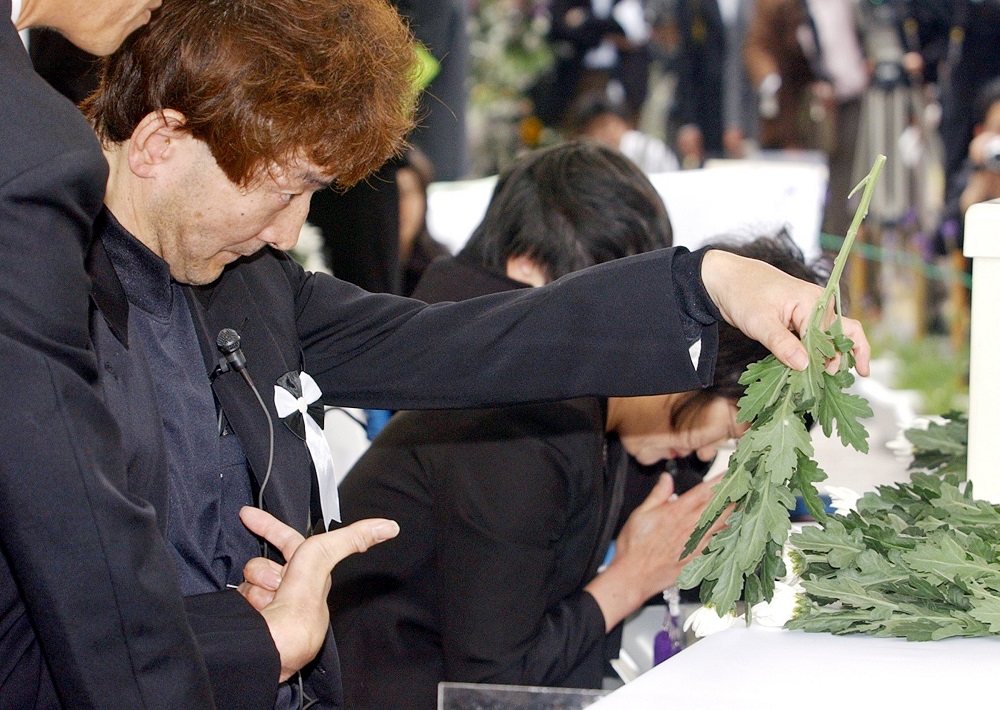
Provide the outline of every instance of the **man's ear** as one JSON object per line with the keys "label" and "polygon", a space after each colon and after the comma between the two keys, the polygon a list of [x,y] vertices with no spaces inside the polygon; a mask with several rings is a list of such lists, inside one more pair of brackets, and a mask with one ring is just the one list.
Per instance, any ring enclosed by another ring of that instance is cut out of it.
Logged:
{"label": "man's ear", "polygon": [[148,113],[135,128],[130,138],[128,148],[128,161],[131,171],[139,177],[153,177],[159,167],[171,159],[176,154],[180,143],[191,136],[183,130],[185,122],[185,116],[172,108]]}

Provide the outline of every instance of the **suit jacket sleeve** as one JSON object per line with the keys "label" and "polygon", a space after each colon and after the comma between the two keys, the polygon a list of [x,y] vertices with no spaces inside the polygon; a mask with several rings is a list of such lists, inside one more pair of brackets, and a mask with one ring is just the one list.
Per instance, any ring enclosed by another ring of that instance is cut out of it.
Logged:
{"label": "suit jacket sleeve", "polygon": [[699,389],[712,381],[716,344],[715,325],[702,330],[702,354],[697,372],[691,364],[673,281],[673,260],[696,256],[682,249],[666,249],[617,260],[570,274],[545,287],[494,294],[455,303],[427,305],[415,300],[367,293],[322,274],[307,275],[287,260],[285,269],[295,291],[296,320],[306,370],[317,379],[330,404],[396,409],[451,408],[566,399],[582,396],[630,396]]}
{"label": "suit jacket sleeve", "polygon": [[[83,257],[102,198],[107,169],[92,131],[71,103],[59,97],[34,74],[12,24],[0,20],[0,361],[0,400],[5,404],[0,423],[0,551],[12,573],[0,580],[0,620],[20,619],[28,628],[28,652],[45,655],[29,678],[19,666],[13,676],[0,673],[0,698],[10,688],[47,684],[65,702],[81,708],[207,708],[213,705],[204,663],[195,643],[151,507],[125,493],[124,469],[116,426],[96,391],[96,365],[89,347],[88,312],[89,285],[83,270]],[[0,668],[18,664],[7,647],[8,636],[0,634]],[[0,0],[0,17],[10,10],[10,3]]]}
{"label": "suit jacket sleeve", "polygon": [[[204,665],[193,638],[151,507],[127,495],[116,425],[97,395],[94,358],[88,347],[88,284],[83,271],[83,249],[100,199],[104,173],[92,150],[68,151],[0,183],[0,306],[3,316],[0,331],[0,399],[8,405],[0,422],[4,454],[0,469],[0,541],[59,695],[80,707],[201,708],[213,706]],[[23,139],[1,134],[3,143]]]}
{"label": "suit jacket sleeve", "polygon": [[221,709],[244,710],[272,710],[275,704],[280,670],[280,659],[263,617],[235,590],[221,591],[184,598],[185,607],[200,648],[206,660],[216,706]]}

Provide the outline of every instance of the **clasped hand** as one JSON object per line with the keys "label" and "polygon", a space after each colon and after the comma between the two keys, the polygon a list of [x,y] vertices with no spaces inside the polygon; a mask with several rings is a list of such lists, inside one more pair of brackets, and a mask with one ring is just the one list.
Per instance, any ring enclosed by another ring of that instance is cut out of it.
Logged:
{"label": "clasped hand", "polygon": [[[584,589],[594,598],[603,613],[607,632],[657,593],[673,585],[684,566],[694,555],[682,558],[682,552],[703,511],[711,500],[714,481],[703,482],[679,497],[674,495],[673,478],[668,474],[664,474],[647,497],[631,514],[617,537],[615,555],[607,569],[592,580]],[[713,534],[723,527],[728,514],[724,514],[708,531],[698,546],[698,552]]]}
{"label": "clasped hand", "polygon": [[378,543],[395,537],[400,529],[394,521],[383,519],[362,520],[334,531],[306,538],[266,512],[252,507],[244,507],[240,512],[241,520],[250,531],[266,540],[282,553],[286,561],[284,566],[262,557],[251,559],[244,568],[244,582],[238,590],[264,618],[280,656],[281,669],[279,681],[285,681],[313,659],[319,651],[329,628],[329,613],[327,597],[331,584],[331,573],[336,564],[351,554],[363,552]]}

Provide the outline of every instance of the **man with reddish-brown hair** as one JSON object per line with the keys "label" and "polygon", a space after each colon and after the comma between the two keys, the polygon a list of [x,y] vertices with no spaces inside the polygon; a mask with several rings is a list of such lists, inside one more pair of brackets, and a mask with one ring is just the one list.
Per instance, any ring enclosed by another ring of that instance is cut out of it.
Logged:
{"label": "man with reddish-brown hair", "polygon": [[[260,578],[252,573],[260,550],[254,532],[274,543],[275,556],[285,559],[322,517],[310,488],[310,451],[302,443],[306,425],[300,417],[295,435],[273,415],[234,372],[220,377],[213,298],[188,287],[216,283],[225,265],[271,241],[287,249],[289,234],[298,232],[311,192],[332,182],[351,185],[400,148],[412,122],[414,52],[410,34],[394,10],[381,0],[227,0],[211,3],[169,0],[144,30],[133,35],[105,64],[99,89],[84,105],[111,166],[105,210],[94,225],[98,237],[87,258],[95,288],[91,335],[97,353],[104,400],[117,415],[129,468],[129,492],[153,504],[183,596],[218,607],[239,588],[260,612],[255,621],[238,605],[212,629],[210,660],[229,657],[232,673],[212,679],[217,704],[230,708],[287,708],[310,700],[318,709],[339,705],[339,673],[334,646],[296,640],[285,620],[294,615],[313,618],[284,594],[288,570],[263,567]],[[268,362],[298,388],[304,379],[296,354],[283,347]],[[371,521],[356,539],[366,545],[391,537],[396,528]],[[255,321],[226,316],[225,325],[239,327],[246,347],[255,345]],[[293,532],[242,508],[255,503],[294,526]],[[304,600],[324,607],[328,578]],[[284,347],[291,344],[288,332],[274,333],[267,341]],[[263,396],[272,401],[275,380],[269,370]],[[260,353],[251,351],[251,373],[263,365]],[[301,678],[287,682],[320,650]],[[252,310],[254,303],[240,294],[241,304]]]}
{"label": "man with reddish-brown hair", "polygon": [[[267,622],[242,634],[220,625],[217,640],[247,654],[282,647],[270,616],[289,579],[278,555],[260,559],[256,539],[239,523],[266,509],[302,537],[339,517],[332,463],[314,414],[320,403],[384,409],[462,407],[560,399],[589,394],[629,396],[701,388],[711,379],[717,322],[723,315],[790,363],[804,367],[805,349],[789,329],[802,327],[821,291],[762,264],[725,253],[662,250],[575,275],[529,293],[505,293],[461,303],[435,305],[384,294],[371,294],[327,275],[307,273],[285,253],[297,240],[313,192],[329,183],[348,187],[401,149],[412,121],[414,53],[408,29],[385,0],[166,0],[157,15],[108,59],[100,87],[84,106],[103,143],[111,177],[87,265],[95,285],[91,330],[104,397],[122,427],[124,452],[133,465],[129,491],[154,505],[183,593],[190,598],[239,589]],[[261,660],[261,674],[233,677],[248,685],[246,707],[337,706],[341,700],[339,669],[331,636],[316,661],[292,677],[301,664]],[[858,323],[849,322],[861,370],[867,368],[867,344]],[[688,348],[692,339],[703,340],[699,368],[692,366]]]}

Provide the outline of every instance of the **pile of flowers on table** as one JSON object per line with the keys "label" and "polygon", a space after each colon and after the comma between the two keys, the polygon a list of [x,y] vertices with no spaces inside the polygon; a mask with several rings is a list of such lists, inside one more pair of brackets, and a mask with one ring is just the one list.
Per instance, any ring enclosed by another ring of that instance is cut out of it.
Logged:
{"label": "pile of flowers on table", "polygon": [[[952,413],[904,433],[913,450],[910,481],[882,487],[839,509],[821,525],[804,525],[791,534],[785,549],[786,577],[777,581],[773,600],[753,606],[749,615],[752,622],[812,632],[902,637],[915,641],[1000,634],[1000,506],[974,498],[972,487],[965,479],[968,425],[964,414]],[[736,622],[734,614],[719,617],[713,609],[703,608],[689,617],[688,624],[700,636]]]}

